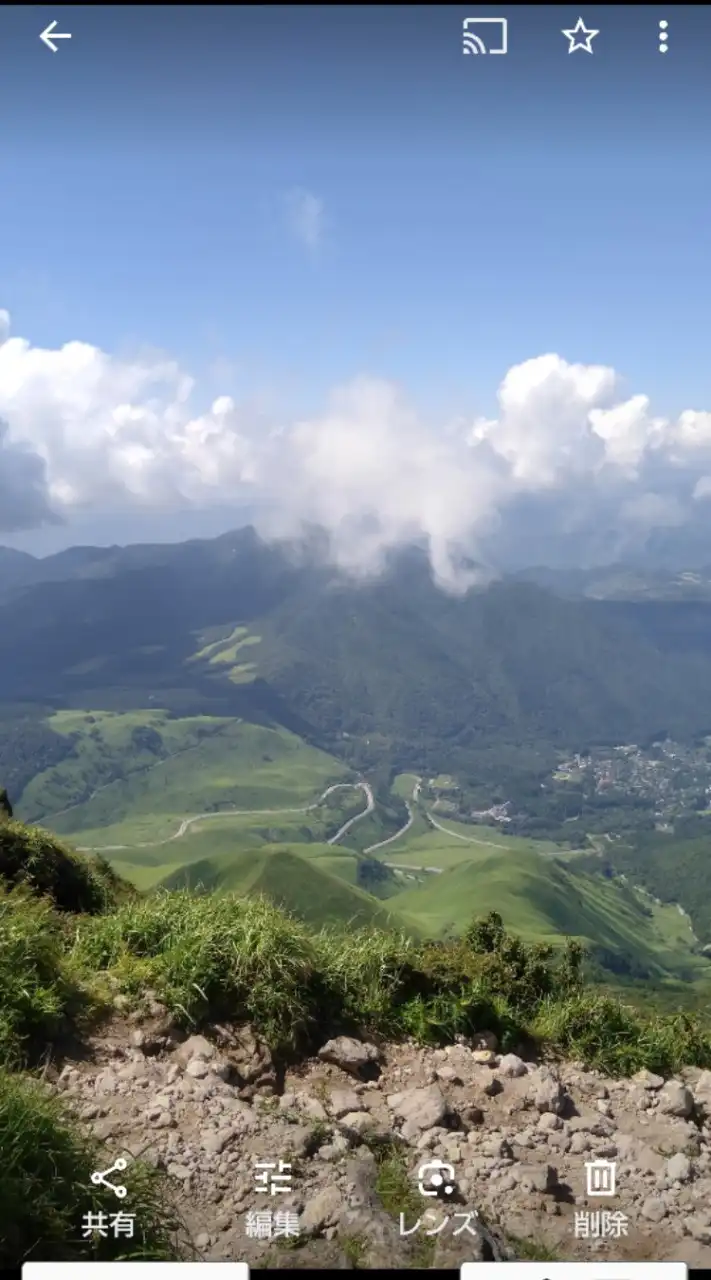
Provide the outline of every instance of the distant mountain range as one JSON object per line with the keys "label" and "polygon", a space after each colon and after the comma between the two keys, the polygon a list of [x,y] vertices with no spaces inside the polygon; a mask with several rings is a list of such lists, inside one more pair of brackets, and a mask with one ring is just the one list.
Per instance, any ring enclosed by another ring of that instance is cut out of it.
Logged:
{"label": "distant mountain range", "polygon": [[[615,742],[645,739],[665,731],[681,739],[711,729],[711,601],[703,575],[647,576],[622,568],[575,575],[533,570],[454,597],[435,588],[424,555],[415,549],[395,557],[383,577],[363,584],[344,577],[325,561],[316,544],[307,554],[264,543],[251,528],[213,539],[180,544],[71,549],[43,560],[0,548],[0,703],[9,704],[106,707],[165,706],[179,714],[243,714],[264,716],[357,763],[386,760],[400,768],[475,769],[483,751],[578,747],[589,741]],[[231,657],[224,642],[237,628],[244,632]]]}

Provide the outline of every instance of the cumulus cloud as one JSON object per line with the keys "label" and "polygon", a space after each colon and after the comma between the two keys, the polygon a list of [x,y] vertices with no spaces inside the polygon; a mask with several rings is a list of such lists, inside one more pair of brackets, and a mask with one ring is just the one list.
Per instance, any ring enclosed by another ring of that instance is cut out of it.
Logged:
{"label": "cumulus cloud", "polygon": [[321,246],[325,229],[325,208],[323,200],[308,190],[299,188],[289,192],[286,197],[286,215],[288,228],[293,236],[304,246],[313,253]]}
{"label": "cumulus cloud", "polygon": [[329,537],[333,559],[353,573],[377,572],[390,550],[415,540],[427,543],[435,576],[444,584],[467,584],[466,556],[523,563],[560,561],[593,562],[644,544],[651,532],[711,518],[711,412],[686,409],[673,420],[656,416],[644,394],[624,396],[614,369],[567,363],[560,355],[545,354],[510,368],[499,387],[496,416],[471,422],[438,423],[421,414],[399,386],[364,376],[335,391],[321,413],[307,419],[268,421],[223,395],[201,413],[193,407],[200,390],[180,366],[168,358],[121,359],[80,341],[49,351],[7,334],[0,349],[0,482],[0,531],[6,533],[107,510],[126,510],[126,539],[131,537],[131,512],[219,509],[246,498],[259,512],[257,521],[268,536],[295,538],[305,526],[321,525]]}

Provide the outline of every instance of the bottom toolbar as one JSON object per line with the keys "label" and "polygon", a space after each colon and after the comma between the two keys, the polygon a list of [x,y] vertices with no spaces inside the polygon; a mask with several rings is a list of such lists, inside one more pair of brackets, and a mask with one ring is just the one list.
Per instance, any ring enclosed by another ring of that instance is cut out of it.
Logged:
{"label": "bottom toolbar", "polygon": [[673,1262],[654,1263],[650,1262],[537,1262],[523,1261],[500,1263],[466,1263],[460,1269],[460,1280],[688,1280],[689,1272],[686,1264]]}
{"label": "bottom toolbar", "polygon": [[249,1280],[249,1268],[247,1264],[230,1262],[43,1262],[25,1264],[22,1269],[22,1280]]}

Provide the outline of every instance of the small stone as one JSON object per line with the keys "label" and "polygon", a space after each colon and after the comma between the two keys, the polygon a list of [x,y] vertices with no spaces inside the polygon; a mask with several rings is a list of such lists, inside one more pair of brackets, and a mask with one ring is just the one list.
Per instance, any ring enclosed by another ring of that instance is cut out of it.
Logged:
{"label": "small stone", "polygon": [[202,1148],[208,1154],[218,1155],[221,1154],[229,1142],[231,1135],[229,1131],[222,1130],[217,1132],[208,1132],[202,1138]]}
{"label": "small stone", "polygon": [[703,1218],[699,1216],[689,1216],[683,1220],[684,1228],[687,1234],[694,1240],[702,1244],[711,1244],[711,1225]]}
{"label": "small stone", "polygon": [[558,1115],[550,1111],[546,1111],[540,1117],[537,1126],[538,1130],[544,1132],[551,1132],[559,1130],[563,1128],[563,1121]]}
{"label": "small stone", "polygon": [[381,1054],[377,1047],[367,1042],[362,1042],[346,1036],[339,1036],[327,1042],[319,1051],[320,1060],[334,1064],[350,1074],[358,1076],[379,1062]]}
{"label": "small stone", "polygon": [[358,1136],[374,1131],[377,1127],[377,1123],[373,1116],[367,1112],[361,1111],[344,1114],[344,1116],[340,1117],[338,1123],[344,1130],[349,1131]]}
{"label": "small stone", "polygon": [[479,1065],[494,1067],[497,1061],[497,1057],[495,1052],[489,1049],[473,1050],[472,1057],[473,1062]]}
{"label": "small stone", "polygon": [[498,1065],[501,1075],[508,1078],[517,1078],[527,1074],[528,1068],[521,1058],[514,1054],[507,1054],[502,1057]]}
{"label": "small stone", "polygon": [[192,1170],[184,1165],[176,1163],[170,1163],[167,1167],[167,1172],[169,1176],[184,1182],[188,1180],[192,1177]]}
{"label": "small stone", "polygon": [[678,1152],[668,1160],[666,1167],[666,1175],[673,1182],[679,1182],[684,1183],[690,1180],[692,1176],[692,1165],[688,1156],[682,1152]]}
{"label": "small stone", "polygon": [[565,1100],[565,1093],[559,1080],[550,1073],[541,1071],[538,1076],[533,1078],[534,1092],[534,1104],[539,1112],[559,1115],[564,1108]]}
{"label": "small stone", "polygon": [[200,1058],[196,1058],[188,1062],[186,1069],[186,1074],[191,1077],[197,1079],[204,1079],[209,1073],[209,1069],[205,1061]]}
{"label": "small stone", "polygon": [[360,1096],[352,1089],[337,1089],[332,1092],[328,1100],[328,1108],[332,1115],[337,1118],[347,1114],[364,1110],[364,1104]]}
{"label": "small stone", "polygon": [[450,1065],[445,1065],[436,1069],[435,1077],[444,1083],[459,1085],[463,1083],[461,1077],[454,1067]]}
{"label": "small stone", "polygon": [[668,1209],[666,1204],[661,1198],[649,1198],[643,1204],[641,1210],[642,1216],[655,1223],[659,1223],[667,1217],[668,1213]]}
{"label": "small stone", "polygon": [[679,1081],[669,1081],[660,1094],[660,1109],[665,1114],[684,1118],[688,1118],[692,1113],[694,1105],[694,1098],[689,1088]]}
{"label": "small stone", "polygon": [[211,1243],[211,1238],[209,1234],[204,1232],[197,1235],[195,1239],[195,1245],[198,1250],[202,1251],[208,1248]]}
{"label": "small stone", "polygon": [[215,1048],[203,1035],[195,1035],[190,1037],[178,1047],[175,1053],[175,1058],[179,1061],[187,1064],[194,1059],[211,1060],[215,1055]]}
{"label": "small stone", "polygon": [[632,1078],[633,1082],[642,1088],[649,1091],[656,1091],[661,1089],[664,1084],[664,1078],[651,1072],[646,1069],[642,1069],[635,1074]]}
{"label": "small stone", "polygon": [[308,1235],[318,1234],[324,1227],[335,1222],[343,1203],[343,1199],[339,1188],[333,1185],[326,1187],[306,1203],[300,1218],[300,1227],[303,1234]]}
{"label": "small stone", "polygon": [[558,1184],[558,1177],[556,1169],[547,1164],[535,1164],[533,1165],[522,1165],[512,1171],[519,1186],[526,1190],[544,1194],[552,1192]]}
{"label": "small stone", "polygon": [[417,1134],[440,1124],[448,1114],[448,1104],[438,1085],[434,1084],[421,1088],[415,1088],[392,1095],[387,1099],[388,1105],[398,1118],[404,1121],[409,1133]]}
{"label": "small stone", "polygon": [[311,1119],[315,1121],[326,1121],[328,1117],[326,1110],[322,1103],[316,1098],[306,1095],[302,1095],[299,1099],[299,1105],[301,1110]]}

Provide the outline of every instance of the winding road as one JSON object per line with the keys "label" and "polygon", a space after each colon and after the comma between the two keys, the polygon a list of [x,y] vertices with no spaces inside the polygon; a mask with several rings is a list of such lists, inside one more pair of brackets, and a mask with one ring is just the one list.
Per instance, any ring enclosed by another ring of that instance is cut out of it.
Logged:
{"label": "winding road", "polygon": [[359,813],[347,821],[327,843],[333,844],[358,821],[367,816],[376,806],[371,786],[366,782],[360,781],[356,783],[333,784],[328,788],[313,802],[306,806],[277,809],[241,809],[233,808],[224,810],[202,812],[181,820],[177,830],[167,838],[134,843],[129,845],[123,844],[103,846],[76,846],[80,852],[114,852],[145,848],[152,848],[164,846],[184,837],[191,827],[203,821],[236,816],[267,816],[284,814],[307,813],[317,809],[329,795],[340,789],[360,789],[366,797],[366,807]]}
{"label": "winding road", "polygon": [[[176,831],[163,839],[138,842],[131,844],[118,844],[99,846],[78,846],[79,852],[104,853],[125,852],[134,849],[155,848],[165,846],[182,838],[197,824],[211,820],[241,816],[274,816],[312,812],[321,806],[328,796],[341,789],[363,791],[366,803],[363,809],[343,823],[334,835],[328,839],[327,844],[333,846],[357,823],[373,812],[376,804],[371,785],[363,780],[353,783],[332,784],[312,803],[305,806],[274,809],[241,809],[233,808],[217,811],[208,811],[195,814],[181,820]],[[364,849],[364,854],[369,855],[400,840],[412,826],[416,816],[415,805],[419,798],[422,782],[422,778],[417,778],[413,786],[412,801],[405,801],[408,815],[407,821],[394,834]],[[500,845],[493,842],[466,836],[450,830],[442,824],[428,811],[423,811],[423,815],[430,824],[447,835],[465,842],[500,849]],[[395,870],[433,874],[441,874],[443,868],[418,866],[388,861],[383,864]]]}

